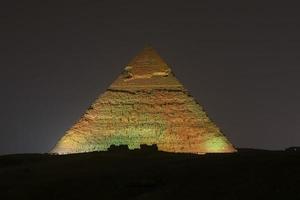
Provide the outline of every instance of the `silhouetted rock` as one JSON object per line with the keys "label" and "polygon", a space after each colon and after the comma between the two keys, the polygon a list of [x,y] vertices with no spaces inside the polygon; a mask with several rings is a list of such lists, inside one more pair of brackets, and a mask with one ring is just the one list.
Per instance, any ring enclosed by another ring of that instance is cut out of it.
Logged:
{"label": "silhouetted rock", "polygon": [[128,152],[129,150],[128,145],[116,145],[112,144],[108,149],[108,151],[121,152]]}
{"label": "silhouetted rock", "polygon": [[285,149],[285,151],[290,152],[300,152],[300,147],[298,146],[294,146],[296,147],[290,147]]}
{"label": "silhouetted rock", "polygon": [[140,147],[141,151],[148,152],[157,152],[158,150],[157,144],[148,145],[146,144],[141,144]]}

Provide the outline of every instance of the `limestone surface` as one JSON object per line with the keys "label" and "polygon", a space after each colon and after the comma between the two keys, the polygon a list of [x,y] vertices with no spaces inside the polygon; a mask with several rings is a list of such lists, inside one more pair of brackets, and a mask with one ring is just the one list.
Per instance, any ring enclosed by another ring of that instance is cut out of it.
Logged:
{"label": "limestone surface", "polygon": [[141,144],[157,144],[158,150],[172,152],[200,153],[215,152],[234,152],[235,149],[221,132],[217,126],[212,122],[202,108],[175,77],[170,68],[152,48],[148,47],[141,52],[128,64],[120,75],[104,93],[100,95],[75,125],[69,129],[66,133],[59,141],[52,152],[61,154],[85,152],[96,151],[105,151],[112,145],[128,145],[130,149],[134,149],[139,148]]}

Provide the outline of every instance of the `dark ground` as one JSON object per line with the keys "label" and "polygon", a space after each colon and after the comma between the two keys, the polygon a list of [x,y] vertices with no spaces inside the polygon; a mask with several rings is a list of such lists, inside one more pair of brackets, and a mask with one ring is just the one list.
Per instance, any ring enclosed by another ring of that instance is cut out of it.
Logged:
{"label": "dark ground", "polygon": [[177,154],[158,152],[100,152],[72,155],[59,156],[55,155],[39,154],[9,155],[0,157],[0,199],[42,199],[149,199],[231,199],[300,199],[300,152],[245,150],[241,150],[237,154],[208,154],[203,156],[184,154]]}

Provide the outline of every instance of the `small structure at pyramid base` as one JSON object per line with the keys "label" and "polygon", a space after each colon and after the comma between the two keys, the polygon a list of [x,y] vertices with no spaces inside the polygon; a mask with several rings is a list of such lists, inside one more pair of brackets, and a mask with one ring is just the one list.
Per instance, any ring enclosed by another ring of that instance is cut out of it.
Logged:
{"label": "small structure at pyramid base", "polygon": [[140,53],[127,65],[122,73],[113,83],[90,107],[77,123],[66,132],[51,152],[59,154],[64,154],[97,151],[107,151],[111,145],[128,145],[129,149],[135,149],[139,148],[141,144],[151,145],[156,144],[159,151],[203,154],[204,153],[210,153],[235,152],[236,150],[221,132],[217,126],[211,121],[203,109],[185,89],[181,83],[177,80],[169,67],[152,48],[147,47]]}

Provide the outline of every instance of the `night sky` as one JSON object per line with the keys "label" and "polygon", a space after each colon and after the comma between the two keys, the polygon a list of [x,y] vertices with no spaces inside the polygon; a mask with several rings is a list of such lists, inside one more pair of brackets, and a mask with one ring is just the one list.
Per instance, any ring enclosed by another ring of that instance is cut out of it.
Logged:
{"label": "night sky", "polygon": [[97,96],[103,92],[119,74],[127,63],[147,44],[151,44],[172,68],[176,76],[204,108],[233,144],[237,147],[272,149],[282,149],[289,146],[300,145],[300,36],[300,6],[272,1],[188,1],[150,0],[128,1],[72,0],[68,1],[59,0],[55,1],[9,1],[0,5],[0,38],[1,43],[0,76],[0,89],[1,93],[0,104],[0,154],[28,152],[48,152],[69,127],[76,122]]}

